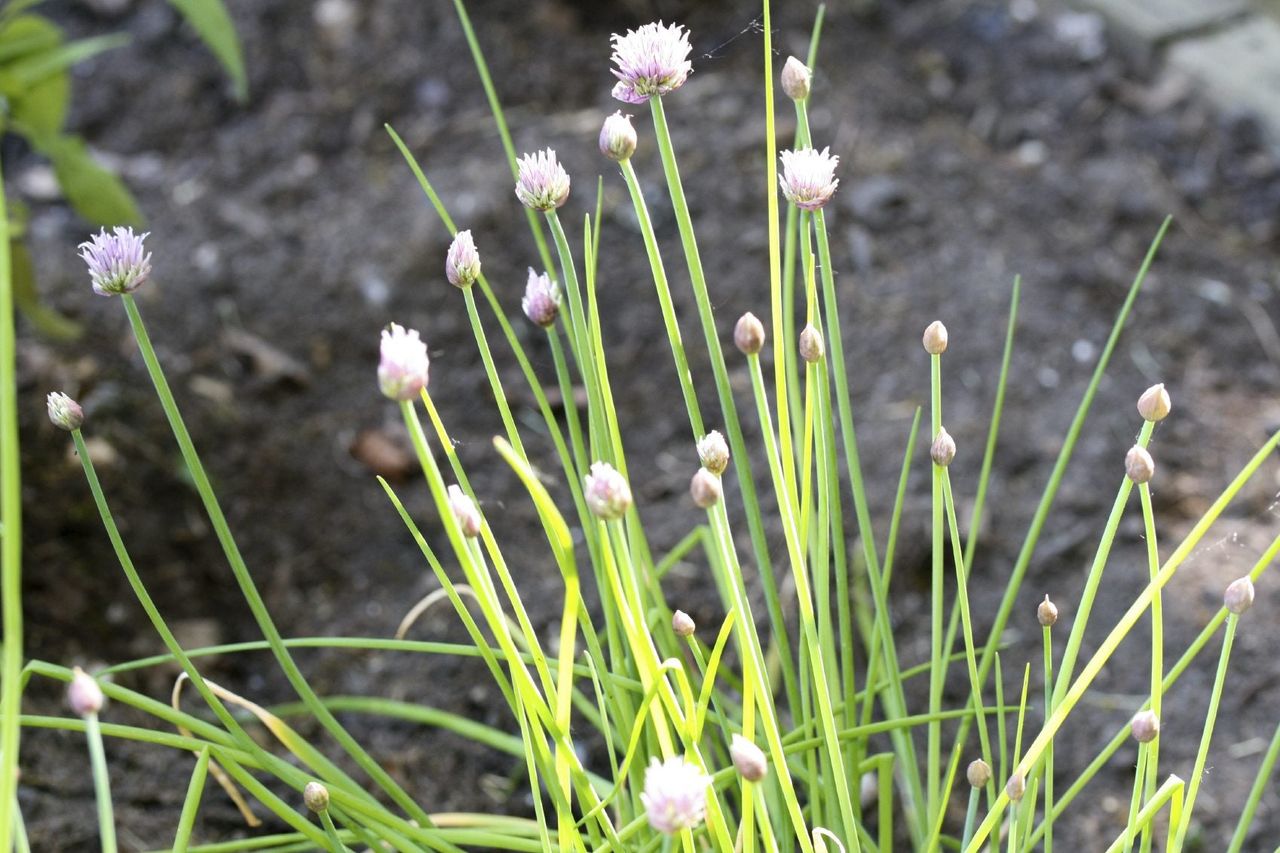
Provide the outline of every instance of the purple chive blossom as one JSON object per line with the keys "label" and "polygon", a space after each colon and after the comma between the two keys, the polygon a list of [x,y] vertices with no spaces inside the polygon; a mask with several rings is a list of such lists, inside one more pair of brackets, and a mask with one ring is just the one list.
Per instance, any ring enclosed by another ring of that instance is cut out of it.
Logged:
{"label": "purple chive blossom", "polygon": [[564,204],[570,192],[570,176],[558,161],[554,149],[548,148],[533,154],[524,154],[518,162],[518,176],[515,192],[518,198],[526,207],[543,212],[554,210]]}
{"label": "purple chive blossom", "polygon": [[545,273],[540,275],[529,267],[526,290],[522,300],[522,307],[527,317],[533,322],[543,328],[550,328],[556,322],[561,302],[560,292],[556,283]]}
{"label": "purple chive blossom", "polygon": [[64,393],[60,392],[54,392],[47,395],[47,410],[49,418],[54,425],[69,432],[79,429],[83,425],[84,415],[81,406],[73,399]]}
{"label": "purple chive blossom", "polygon": [[101,688],[95,679],[79,667],[75,667],[73,671],[73,677],[67,688],[67,703],[71,710],[80,717],[96,716],[102,709],[105,704],[105,698]]}
{"label": "purple chive blossom", "polygon": [[599,150],[609,159],[620,162],[628,160],[636,150],[638,139],[636,131],[630,120],[631,116],[618,111],[604,120],[599,139]]}
{"label": "purple chive blossom", "polygon": [[611,92],[614,98],[630,104],[643,104],[652,97],[665,95],[684,84],[692,69],[688,59],[691,49],[687,29],[678,25],[666,25],[659,22],[645,25],[624,35],[612,34],[613,51],[611,59],[616,68],[611,71],[619,80]]}
{"label": "purple chive blossom", "polygon": [[80,256],[88,266],[93,290],[100,295],[107,296],[131,293],[148,280],[151,270],[151,253],[145,252],[144,241],[149,234],[135,235],[131,227],[115,227],[110,235],[103,229],[89,240],[78,245]]}
{"label": "purple chive blossom", "polygon": [[379,383],[382,393],[393,400],[406,401],[414,399],[426,386],[428,381],[429,360],[426,347],[416,330],[406,330],[393,322],[382,334],[379,365],[377,370]]}
{"label": "purple chive blossom", "polygon": [[469,538],[475,538],[482,530],[482,519],[478,508],[473,500],[457,485],[450,485],[447,490],[449,505],[457,520],[463,535]]}
{"label": "purple chive blossom", "polygon": [[604,462],[596,462],[591,465],[591,472],[584,479],[584,494],[587,505],[593,514],[605,520],[615,520],[623,516],[632,503],[632,494],[626,479],[612,466]]}
{"label": "purple chive blossom", "polygon": [[644,790],[641,797],[649,823],[657,831],[670,835],[696,827],[704,820],[706,807],[706,793],[712,781],[700,768],[686,761],[683,757],[675,756],[660,763],[657,758],[653,759],[645,774]]}
{"label": "purple chive blossom", "polygon": [[815,211],[825,206],[837,188],[839,181],[834,178],[834,172],[839,160],[838,156],[829,154],[829,148],[824,148],[820,153],[815,149],[805,149],[797,151],[782,151],[781,156],[783,172],[779,179],[782,191],[787,200],[802,210]]}
{"label": "purple chive blossom", "polygon": [[459,288],[468,288],[479,278],[481,267],[480,258],[470,231],[464,230],[457,233],[452,242],[447,253],[445,268],[448,281]]}

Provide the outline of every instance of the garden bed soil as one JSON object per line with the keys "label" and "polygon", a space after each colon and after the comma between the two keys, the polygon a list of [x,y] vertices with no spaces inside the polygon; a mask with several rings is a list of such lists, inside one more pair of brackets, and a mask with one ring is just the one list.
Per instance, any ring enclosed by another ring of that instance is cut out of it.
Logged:
{"label": "garden bed soil", "polygon": [[[1023,275],[1023,298],[1000,443],[970,595],[980,630],[990,623],[1037,498],[1128,284],[1166,213],[1176,218],[1101,388],[1010,624],[1004,670],[1012,693],[1024,662],[1040,656],[1035,602],[1052,593],[1067,627],[1138,424],[1133,402],[1149,383],[1167,382],[1175,411],[1155,432],[1155,498],[1164,555],[1277,425],[1280,378],[1280,170],[1249,117],[1217,114],[1176,79],[1125,63],[1087,19],[1020,3],[887,3],[864,16],[836,3],[825,26],[812,105],[813,138],[844,158],[830,219],[860,444],[881,539],[911,416],[929,395],[920,331],[935,317],[949,325],[944,419],[961,448],[952,473],[961,494],[972,495],[995,386],[1012,279]],[[405,471],[395,485],[433,542],[440,537],[421,481],[408,474],[398,414],[374,383],[378,331],[390,320],[421,329],[432,349],[432,390],[525,592],[537,628],[552,635],[561,585],[526,497],[488,442],[500,430],[459,295],[441,276],[448,237],[381,125],[389,121],[412,147],[461,226],[473,229],[490,279],[514,317],[534,250],[452,4],[389,0],[234,0],[229,4],[247,50],[251,101],[237,106],[219,69],[164,3],[48,4],[73,33],[127,30],[133,44],[86,63],[77,74],[73,123],[133,187],[148,218],[156,274],[138,300],[248,562],[284,634],[390,636],[408,607],[436,585],[369,468]],[[594,146],[609,100],[608,34],[662,16],[692,28],[695,75],[667,104],[722,335],[743,310],[768,315],[759,18],[750,3],[508,1],[470,5],[520,150],[555,146],[576,181],[567,222],[591,209],[595,175],[604,175],[603,327],[637,497],[656,552],[671,547],[697,520],[685,492],[694,461],[643,253],[622,182]],[[102,477],[138,566],[161,608],[192,645],[259,638],[169,438],[118,301],[94,297],[74,251],[88,226],[40,191],[49,177],[38,159],[11,148],[6,163],[12,191],[32,206],[31,240],[45,301],[84,326],[82,338],[61,344],[20,329],[27,654],[92,667],[162,650],[116,565],[66,437],[43,418],[43,394],[61,388],[81,398]],[[1280,710],[1275,579],[1267,576],[1241,628],[1197,817],[1204,850],[1223,848]],[[352,730],[431,811],[531,809],[517,763],[434,728],[350,717]],[[434,706],[512,728],[481,662],[394,654],[304,651],[299,663],[321,694],[369,694]],[[1179,655],[1276,532],[1276,467],[1270,463],[1181,570],[1165,598],[1169,659]],[[36,851],[94,849],[93,786],[80,736],[32,729],[24,735],[20,801]],[[165,750],[111,742],[107,748],[124,849],[168,845],[193,762]],[[1144,625],[1106,668],[1059,740],[1059,770],[1077,770],[1140,703],[1148,672]],[[920,446],[894,579],[895,625],[907,661],[927,659],[928,491]],[[1058,826],[1059,841],[1098,850],[1123,824],[1134,752],[1127,744]],[[1200,733],[1217,648],[1214,644],[1168,697],[1161,766],[1187,777]],[[653,208],[699,380],[708,376],[646,112],[640,107],[638,168]],[[1084,650],[1088,655],[1146,581],[1140,517],[1132,507],[1122,526]],[[243,654],[208,661],[211,678],[266,705],[294,698],[267,655]],[[703,565],[691,560],[665,582],[669,600],[708,626],[722,618]],[[515,362],[495,343],[504,381],[537,460],[556,470]],[[784,3],[775,22],[779,57],[803,52],[815,5]],[[246,834],[227,799],[211,789],[197,827],[202,841]],[[1251,849],[1269,851],[1280,837],[1280,796],[1265,794]],[[415,638],[463,639],[454,616],[437,607],[411,630]],[[60,713],[60,688],[38,677],[29,685],[27,712]],[[167,698],[174,672],[162,669],[121,677],[130,687]],[[543,377],[551,376],[550,354],[523,321],[516,323]],[[107,720],[140,722],[117,706]]]}

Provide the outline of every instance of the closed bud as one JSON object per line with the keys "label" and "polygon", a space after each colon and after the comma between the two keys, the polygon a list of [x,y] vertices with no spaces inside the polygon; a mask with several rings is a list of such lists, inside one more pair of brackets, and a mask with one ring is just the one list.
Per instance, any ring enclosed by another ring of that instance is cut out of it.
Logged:
{"label": "closed bud", "polygon": [[804,63],[792,55],[787,60],[781,73],[781,86],[785,94],[794,101],[805,101],[809,96],[811,88],[812,72]]}
{"label": "closed bud", "polygon": [[672,629],[675,634],[683,638],[689,637],[693,635],[696,629],[696,625],[693,619],[688,614],[681,610],[677,610],[673,613],[672,620]]}
{"label": "closed bud", "polygon": [[703,467],[717,475],[721,475],[727,468],[730,458],[729,448],[722,434],[718,431],[713,430],[697,441],[697,451]]}
{"label": "closed bud", "polygon": [[79,667],[75,667],[67,691],[67,702],[72,712],[81,717],[86,717],[98,714],[105,704],[105,697],[99,685],[95,679]]}
{"label": "closed bud", "polygon": [[695,504],[702,509],[708,509],[716,505],[722,498],[722,486],[720,478],[705,468],[700,468],[691,480],[690,493]]}
{"label": "closed bud", "polygon": [[607,521],[621,518],[632,504],[632,494],[627,480],[610,464],[603,462],[594,462],[584,480],[584,496],[589,509],[598,517]]}
{"label": "closed bud", "polygon": [[54,392],[47,395],[47,409],[49,418],[54,425],[69,432],[79,429],[82,425],[84,418],[83,411],[79,404],[65,393]]}
{"label": "closed bud", "polygon": [[1037,610],[1037,617],[1040,624],[1044,627],[1050,627],[1054,625],[1058,618],[1058,609],[1046,593],[1045,599],[1039,604]]}
{"label": "closed bud", "polygon": [[539,274],[529,267],[526,290],[522,300],[522,308],[529,320],[545,329],[554,325],[559,313],[561,302],[559,287],[546,273]]}
{"label": "closed bud", "polygon": [[734,342],[738,349],[747,355],[754,355],[759,353],[763,347],[766,339],[766,334],[763,324],[754,314],[747,311],[738,321],[735,327]]}
{"label": "closed bud", "polygon": [[934,321],[925,330],[922,341],[925,349],[930,355],[941,355],[948,347],[948,332],[944,324],[940,321]]}
{"label": "closed bud", "polygon": [[620,162],[628,160],[636,150],[638,140],[636,131],[630,120],[631,117],[619,111],[605,119],[599,138],[599,146],[601,153],[612,160]]}
{"label": "closed bud", "polygon": [[318,814],[327,810],[329,806],[330,796],[326,787],[319,782],[313,781],[304,786],[303,797],[306,807],[311,811]]}
{"label": "closed bud", "polygon": [[456,234],[447,252],[445,268],[448,281],[459,288],[468,288],[478,279],[481,269],[481,262],[470,230],[462,230]]}
{"label": "closed bud", "polygon": [[1127,452],[1125,460],[1126,475],[1132,481],[1139,484],[1148,482],[1154,476],[1154,461],[1149,452],[1141,446],[1135,445]]}
{"label": "closed bud", "polygon": [[1163,383],[1151,386],[1140,397],[1137,404],[1137,408],[1141,416],[1146,420],[1152,422],[1157,422],[1167,417],[1171,410],[1171,399]]}
{"label": "closed bud", "polygon": [[825,345],[822,333],[810,323],[803,328],[799,340],[799,353],[805,362],[814,363],[822,359],[825,353]]}
{"label": "closed bud", "polygon": [[763,751],[753,742],[738,734],[734,734],[731,741],[730,754],[734,766],[742,778],[750,782],[758,782],[766,777],[768,770],[767,759]]}
{"label": "closed bud", "polygon": [[1010,799],[1016,802],[1021,800],[1025,793],[1026,784],[1024,775],[1014,773],[1009,780],[1005,788],[1006,793]]}
{"label": "closed bud", "polygon": [[479,510],[474,501],[457,485],[450,485],[447,491],[449,504],[463,534],[466,538],[473,538],[479,535],[482,527],[482,518]]}
{"label": "closed bud", "polygon": [[1224,594],[1224,605],[1232,613],[1238,615],[1242,614],[1252,606],[1255,596],[1254,584],[1249,576],[1244,576],[1232,582],[1227,588]]}
{"label": "closed bud", "polygon": [[990,766],[980,758],[971,762],[968,766],[966,773],[967,779],[970,785],[975,788],[983,788],[989,783],[992,773]]}
{"label": "closed bud", "polygon": [[930,453],[933,463],[942,467],[949,466],[956,454],[956,444],[954,440],[944,427],[940,429],[930,449]]}
{"label": "closed bud", "polygon": [[1139,712],[1131,719],[1131,731],[1135,740],[1144,744],[1154,741],[1160,732],[1160,721],[1154,712],[1148,709]]}

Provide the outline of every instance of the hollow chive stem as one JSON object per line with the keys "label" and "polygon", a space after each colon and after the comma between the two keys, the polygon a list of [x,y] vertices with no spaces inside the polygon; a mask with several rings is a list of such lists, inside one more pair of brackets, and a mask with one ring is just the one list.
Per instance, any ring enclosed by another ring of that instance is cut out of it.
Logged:
{"label": "hollow chive stem", "polygon": [[335,718],[308,683],[284,644],[238,547],[191,438],[154,349],[133,295],[123,293],[121,297],[147,369],[189,472],[239,587],[274,656],[291,685],[312,714],[351,757],[405,812],[425,827],[434,826],[429,816],[360,745]]}
{"label": "hollow chive stem", "polygon": [[[0,840],[0,844],[8,845],[14,833],[18,756],[20,745],[20,722],[23,656],[22,565],[22,536],[7,533],[22,530],[22,504],[17,402],[15,305],[10,253],[10,232],[8,215],[0,215],[0,520],[6,533],[0,539],[0,597],[3,620],[3,648],[0,659]],[[0,178],[0,211],[6,211],[3,182]]]}
{"label": "hollow chive stem", "polygon": [[109,777],[101,729],[97,712],[84,715],[85,729],[90,757],[94,784],[101,849],[103,853],[116,853],[117,847],[113,808]]}
{"label": "hollow chive stem", "polygon": [[[1054,798],[1054,758],[1053,743],[1051,740],[1045,747],[1044,778],[1044,809],[1045,815],[1043,853],[1053,853],[1053,831],[1052,826]],[[1052,630],[1050,624],[1042,627],[1043,637],[1044,667],[1044,714],[1047,720],[1051,708],[1054,680],[1052,642]]]}
{"label": "hollow chive stem", "polygon": [[1280,759],[1280,725],[1278,725],[1258,772],[1230,843],[1227,853],[1240,853],[1252,827],[1254,816],[1270,781],[1278,759]]}
{"label": "hollow chive stem", "polygon": [[1170,849],[1174,853],[1178,853],[1183,849],[1190,826],[1193,811],[1203,777],[1216,722],[1230,656],[1240,616],[1232,612],[1228,617],[1218,666],[1193,771],[1189,779],[1182,817],[1177,829],[1174,842]]}
{"label": "hollow chive stem", "polygon": [[207,745],[200,751],[195,768],[191,777],[181,813],[171,853],[186,853],[204,790],[210,761],[210,749]]}
{"label": "hollow chive stem", "polygon": [[[1162,719],[1163,650],[1164,646],[1162,604],[1162,593],[1158,590],[1152,598],[1151,613],[1151,691],[1150,706],[1157,719]],[[1149,483],[1143,482],[1139,487],[1147,546],[1149,575],[1152,580],[1158,575],[1160,567],[1157,537]],[[1160,739],[1156,738],[1148,744],[1148,750],[1143,796],[1144,800],[1151,800],[1158,786]],[[1142,830],[1141,853],[1150,853],[1155,833],[1149,822]]]}
{"label": "hollow chive stem", "polygon": [[[936,462],[931,466],[932,518],[930,627],[930,647],[931,661],[928,708],[930,714],[937,714],[941,709],[943,687],[945,679],[946,665],[942,655],[944,594],[944,504],[943,489],[944,467]],[[929,724],[927,731],[927,814],[931,817],[938,814],[941,807],[941,776],[940,772],[941,722],[936,719]],[[941,389],[941,353],[932,353],[930,358],[931,418],[931,438],[937,438],[942,428]]]}

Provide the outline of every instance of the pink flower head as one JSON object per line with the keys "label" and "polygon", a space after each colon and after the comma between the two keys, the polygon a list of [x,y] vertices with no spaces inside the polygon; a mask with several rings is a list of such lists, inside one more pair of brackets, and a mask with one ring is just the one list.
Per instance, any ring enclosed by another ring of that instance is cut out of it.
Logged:
{"label": "pink flower head", "polygon": [[599,150],[609,159],[620,162],[628,160],[636,150],[638,139],[636,131],[630,120],[631,116],[618,111],[604,120],[599,139]]}
{"label": "pink flower head", "polygon": [[550,328],[556,321],[561,303],[560,293],[557,284],[545,273],[540,275],[529,267],[526,290],[522,300],[522,307],[527,317],[533,322],[543,328]]}
{"label": "pink flower head", "polygon": [[150,253],[145,252],[144,241],[149,234],[135,235],[131,227],[114,227],[112,234],[107,234],[105,229],[79,245],[80,256],[88,266],[93,290],[100,295],[107,296],[131,293],[148,280],[151,270]]}
{"label": "pink flower head", "polygon": [[426,387],[428,380],[429,361],[426,347],[416,330],[407,330],[393,322],[382,333],[378,379],[382,393],[393,400],[404,401],[412,400]]}
{"label": "pink flower head", "polygon": [[554,149],[548,148],[533,154],[524,154],[518,162],[518,176],[515,192],[518,198],[526,207],[544,212],[558,208],[564,204],[570,192],[570,176],[558,162]]}
{"label": "pink flower head", "polygon": [[645,25],[622,36],[614,33],[611,37],[613,51],[611,59],[616,67],[612,72],[619,80],[612,90],[613,97],[626,103],[639,104],[647,102],[651,97],[665,95],[684,84],[692,69],[688,58],[691,50],[687,29],[678,25],[667,25],[657,22]]}
{"label": "pink flower head", "polygon": [[603,462],[596,462],[591,465],[591,472],[584,479],[584,494],[587,505],[593,514],[605,520],[615,520],[623,516],[632,503],[632,494],[626,479],[610,464]]}
{"label": "pink flower head", "polygon": [[457,485],[450,485],[447,490],[449,505],[458,522],[463,535],[469,538],[475,538],[482,530],[482,518],[479,510],[474,501]]}
{"label": "pink flower head", "polygon": [[460,288],[470,287],[478,278],[481,270],[481,262],[470,231],[464,230],[457,233],[448,250],[445,267],[447,279],[452,284]]}
{"label": "pink flower head", "polygon": [[825,148],[820,152],[812,148],[795,151],[788,150],[781,153],[783,172],[779,179],[782,191],[787,200],[802,210],[815,211],[825,206],[837,188],[839,181],[834,178],[834,172],[839,160],[838,156],[829,154],[829,148]]}
{"label": "pink flower head", "polygon": [[657,831],[670,835],[685,829],[692,829],[704,821],[706,806],[706,793],[713,780],[699,768],[678,755],[661,762],[655,757],[646,771],[643,791],[641,798],[650,825]]}
{"label": "pink flower head", "polygon": [[67,702],[72,711],[79,716],[84,717],[97,715],[105,704],[105,698],[101,688],[95,679],[78,666],[73,669],[73,676],[67,688]]}
{"label": "pink flower head", "polygon": [[60,392],[54,392],[47,395],[47,410],[49,418],[54,425],[69,432],[80,428],[84,420],[84,414],[82,408],[76,401],[64,393]]}

